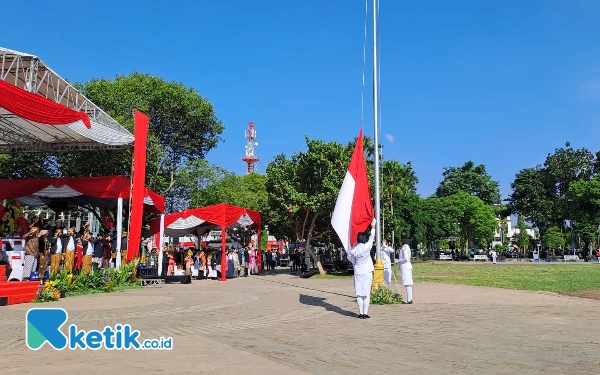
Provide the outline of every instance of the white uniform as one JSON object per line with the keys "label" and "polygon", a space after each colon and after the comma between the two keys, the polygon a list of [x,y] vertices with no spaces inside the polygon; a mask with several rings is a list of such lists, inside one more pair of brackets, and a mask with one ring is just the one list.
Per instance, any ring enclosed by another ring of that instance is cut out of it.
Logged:
{"label": "white uniform", "polygon": [[494,249],[491,253],[493,264],[495,264],[497,259],[497,254]]}
{"label": "white uniform", "polygon": [[412,302],[412,287],[413,283],[412,272],[413,268],[411,262],[411,258],[412,254],[409,245],[403,245],[400,251],[399,256],[398,262],[400,263],[399,268],[401,272],[401,279],[402,285],[406,286],[407,296],[407,302]]}
{"label": "white uniform", "polygon": [[355,292],[360,315],[368,315],[368,311],[370,299],[370,294],[372,285],[374,265],[370,254],[375,235],[375,230],[371,229],[370,237],[366,243],[360,243],[355,245],[347,254],[348,260],[353,264],[354,274],[354,282]]}
{"label": "white uniform", "polygon": [[391,246],[384,245],[381,249],[381,257],[384,269],[384,280],[388,288],[392,287],[391,286],[392,278],[392,274],[391,255],[394,254],[394,250]]}

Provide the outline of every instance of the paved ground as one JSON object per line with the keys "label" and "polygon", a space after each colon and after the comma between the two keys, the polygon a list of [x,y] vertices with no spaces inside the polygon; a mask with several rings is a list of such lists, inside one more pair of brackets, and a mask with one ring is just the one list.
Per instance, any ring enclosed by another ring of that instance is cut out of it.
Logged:
{"label": "paved ground", "polygon": [[33,305],[0,306],[0,373],[73,374],[193,374],[204,373],[227,374],[366,374],[395,371],[411,374],[600,374],[600,301],[553,294],[440,284],[417,284],[414,289],[416,304],[396,306],[372,306],[369,320],[356,319],[351,280],[309,280],[281,274],[232,280],[227,282],[197,281],[190,285],[175,285],[109,294],[67,298],[43,307],[65,307],[69,313],[69,320],[85,330],[128,322],[146,338],[174,336],[174,351],[55,351],[46,347],[36,352],[29,351],[24,344],[24,314]]}

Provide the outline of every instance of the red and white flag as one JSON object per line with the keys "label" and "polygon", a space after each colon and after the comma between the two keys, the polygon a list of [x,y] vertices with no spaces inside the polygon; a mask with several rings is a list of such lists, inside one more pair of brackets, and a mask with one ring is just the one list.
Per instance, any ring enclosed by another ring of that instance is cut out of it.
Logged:
{"label": "red and white flag", "polygon": [[338,197],[331,221],[332,226],[338,235],[346,251],[350,250],[352,246],[356,243],[358,233],[365,231],[368,227],[374,217],[374,212],[372,204],[365,160],[363,148],[363,133],[361,128],[355,148]]}

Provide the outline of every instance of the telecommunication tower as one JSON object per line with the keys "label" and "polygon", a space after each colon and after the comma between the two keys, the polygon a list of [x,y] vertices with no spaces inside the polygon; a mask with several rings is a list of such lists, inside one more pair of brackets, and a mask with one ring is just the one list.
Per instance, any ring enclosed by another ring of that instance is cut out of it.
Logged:
{"label": "telecommunication tower", "polygon": [[247,174],[253,173],[255,170],[255,163],[259,162],[259,157],[254,155],[254,147],[259,145],[256,141],[256,132],[255,127],[253,122],[249,122],[247,130],[245,132],[245,138],[248,141],[245,147],[245,155],[241,158],[247,165]]}

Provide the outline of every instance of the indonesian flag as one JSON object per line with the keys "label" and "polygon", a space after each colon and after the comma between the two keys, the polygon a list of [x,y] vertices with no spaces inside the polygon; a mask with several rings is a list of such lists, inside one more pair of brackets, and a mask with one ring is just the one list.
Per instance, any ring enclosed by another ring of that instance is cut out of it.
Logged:
{"label": "indonesian flag", "polygon": [[363,232],[370,224],[374,216],[374,212],[371,199],[363,148],[363,133],[361,128],[355,148],[336,203],[331,222],[332,226],[338,235],[346,251],[349,251],[356,242],[358,233]]}

